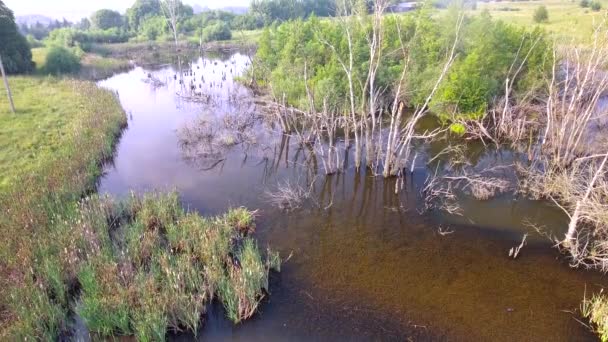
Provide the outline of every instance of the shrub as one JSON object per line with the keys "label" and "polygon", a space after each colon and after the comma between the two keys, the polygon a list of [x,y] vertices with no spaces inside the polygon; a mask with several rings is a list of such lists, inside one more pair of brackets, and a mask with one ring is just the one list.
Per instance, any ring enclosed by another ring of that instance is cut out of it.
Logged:
{"label": "shrub", "polygon": [[58,46],[55,46],[50,48],[46,58],[45,71],[52,74],[58,74],[71,73],[79,71],[80,67],[80,60],[73,52],[66,48]]}
{"label": "shrub", "polygon": [[540,6],[535,10],[534,15],[534,20],[536,23],[540,23],[547,22],[548,20],[548,12],[546,6],[542,5],[544,6]]}
{"label": "shrub", "polygon": [[588,8],[590,5],[590,1],[588,0],[581,0],[580,3],[580,7],[584,8]]}
{"label": "shrub", "polygon": [[216,23],[207,27],[203,29],[202,36],[204,41],[207,42],[215,41],[230,40],[232,36],[231,30],[227,24],[223,22],[216,22]]}
{"label": "shrub", "polygon": [[597,1],[595,1],[590,4],[590,7],[592,10],[597,12],[598,11],[602,8],[601,3]]}

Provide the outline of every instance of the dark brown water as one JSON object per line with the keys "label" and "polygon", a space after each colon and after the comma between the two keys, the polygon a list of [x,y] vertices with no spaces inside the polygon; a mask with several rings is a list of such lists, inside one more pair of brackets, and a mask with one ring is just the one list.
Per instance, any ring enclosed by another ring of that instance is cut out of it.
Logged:
{"label": "dark brown water", "polygon": [[[420,191],[429,171],[422,157],[400,195],[394,195],[394,180],[385,181],[349,167],[343,173],[328,177],[322,175],[320,162],[310,151],[278,133],[258,117],[259,110],[248,91],[231,80],[249,60],[239,53],[221,58],[205,57],[193,62],[192,75],[185,78],[184,86],[189,89],[193,79],[196,91],[207,95],[197,103],[177,96],[184,93],[173,66],[161,66],[152,71],[139,68],[99,83],[116,91],[130,118],[129,125],[120,142],[112,165],[108,165],[100,184],[100,192],[123,196],[130,192],[175,189],[180,193],[185,205],[204,214],[218,214],[231,207],[242,206],[259,210],[257,235],[263,245],[268,244],[290,258],[282,272],[272,276],[271,295],[254,318],[238,326],[229,323],[218,304],[212,307],[197,338],[203,340],[281,341],[288,340],[446,340],[497,341],[571,341],[594,340],[595,336],[577,321],[581,300],[608,283],[601,274],[570,269],[547,240],[528,227],[527,222],[543,225],[547,232],[561,236],[565,228],[565,216],[548,204],[526,200],[506,193],[490,201],[478,201],[464,196],[460,201],[464,216],[452,216],[439,213],[421,213],[422,205]],[[312,190],[311,198],[302,202],[301,208],[288,212],[274,206],[267,194],[288,183]],[[528,243],[517,260],[508,258],[508,249],[519,244],[524,233],[529,233]],[[500,157],[496,152],[478,151],[474,163],[490,163]],[[166,85],[156,86],[147,81],[149,74]],[[175,340],[191,340],[193,335],[175,334]],[[454,233],[444,235],[439,233],[440,228]]]}

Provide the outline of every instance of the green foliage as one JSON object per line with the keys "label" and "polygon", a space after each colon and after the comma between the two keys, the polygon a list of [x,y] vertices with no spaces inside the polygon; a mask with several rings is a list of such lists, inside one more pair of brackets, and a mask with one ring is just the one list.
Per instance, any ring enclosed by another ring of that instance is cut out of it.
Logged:
{"label": "green foliage", "polygon": [[162,14],[160,2],[159,0],[136,0],[134,4],[127,10],[126,15],[127,20],[130,30],[136,32],[140,29],[140,25],[149,18],[152,17],[158,16]]}
{"label": "green foliage", "polygon": [[57,75],[61,74],[74,73],[80,71],[80,61],[79,57],[75,55],[72,51],[62,46],[54,46],[50,48],[48,53],[46,57],[45,67],[45,71],[51,74]]}
{"label": "green foliage", "polygon": [[549,18],[548,13],[546,6],[542,5],[542,6],[537,7],[537,9],[535,10],[533,18],[536,23],[542,23],[547,22]]}
{"label": "green foliage", "polygon": [[584,317],[588,318],[594,329],[598,334],[602,342],[608,341],[608,300],[606,296],[600,293],[592,296],[590,299],[585,298],[581,306],[581,312]]}
{"label": "green foliage", "polygon": [[87,18],[82,18],[75,26],[76,29],[83,30],[89,30],[91,27],[91,23],[89,19]]}
{"label": "green foliage", "polygon": [[[307,20],[296,20],[266,28],[259,39],[254,78],[260,85],[269,85],[277,99],[285,98],[288,103],[305,110],[309,107],[303,73],[306,69],[308,87],[311,91],[316,109],[321,111],[324,102],[332,109],[344,112],[348,111],[349,88],[344,66],[348,67],[349,53],[347,37],[341,25],[348,25],[352,38],[354,91],[356,100],[356,111],[365,112],[369,97],[364,88],[368,71],[370,55],[368,41],[372,29],[370,16],[365,15],[358,18],[352,17],[342,24],[336,21],[321,20],[313,16]],[[531,51],[514,83],[515,90],[522,88],[535,89],[536,83],[547,70],[547,62],[549,46],[544,32],[539,29],[528,31],[490,18],[488,12],[481,15],[465,19],[457,48],[457,58],[441,84],[430,105],[433,112],[447,120],[455,116],[477,119],[482,117],[494,98],[501,95],[504,90],[504,82],[509,74],[512,62],[521,63],[529,50]],[[376,89],[385,89],[388,98],[393,94],[404,66],[404,57],[400,52],[400,38],[407,48],[410,61],[405,85],[407,92],[403,100],[411,106],[423,105],[442,69],[455,35],[457,12],[452,12],[435,19],[426,7],[416,13],[397,16],[385,16],[382,58],[375,80]]]}
{"label": "green foliage", "polygon": [[15,20],[13,12],[0,0],[0,55],[6,72],[11,74],[31,72],[34,68],[34,64],[32,58],[31,48],[26,39],[19,32]]}
{"label": "green foliage", "polygon": [[464,135],[466,132],[466,128],[463,124],[459,123],[454,123],[449,126],[451,132],[458,135]]}
{"label": "green foliage", "polygon": [[123,27],[123,19],[120,13],[112,10],[106,9],[100,9],[93,13],[91,17],[91,23],[94,28],[102,30],[105,30],[113,28],[119,28]]}
{"label": "green foliage", "polygon": [[591,2],[588,0],[581,0],[579,4],[580,6],[580,7],[584,8],[588,8],[589,7]]}
{"label": "green foliage", "polygon": [[600,11],[602,7],[600,2],[598,1],[593,1],[592,3],[591,1],[590,8],[594,11]]}
{"label": "green foliage", "polygon": [[549,46],[544,33],[538,29],[528,32],[521,28],[506,24],[500,21],[495,21],[486,15],[482,15],[469,21],[463,31],[464,40],[460,57],[454,64],[447,78],[440,88],[431,104],[433,111],[445,119],[449,118],[454,114],[462,115],[469,119],[479,119],[483,117],[493,98],[502,94],[505,81],[509,73],[514,62],[521,63],[526,55],[530,51],[526,62],[514,83],[516,90],[525,84],[528,90],[535,90],[535,84],[548,69],[547,61]]}
{"label": "green foliage", "polygon": [[140,29],[140,33],[148,40],[152,41],[157,40],[160,36],[164,34],[168,31],[168,27],[167,22],[165,18],[161,16],[153,16],[147,18],[141,22]]}
{"label": "green foliage", "polygon": [[216,23],[208,26],[203,29],[202,34],[203,41],[207,42],[216,41],[229,40],[232,38],[232,34],[230,28],[226,23],[222,22],[216,22]]}
{"label": "green foliage", "polygon": [[38,40],[32,35],[27,35],[26,38],[27,42],[31,49],[36,48],[43,47],[44,45],[43,43]]}
{"label": "green foliage", "polygon": [[312,15],[323,17],[332,16],[335,14],[336,4],[334,0],[253,0],[250,6],[250,13],[261,17],[267,26],[276,21],[280,22],[292,19],[301,18],[306,18]]}
{"label": "green foliage", "polygon": [[85,31],[71,28],[63,28],[51,31],[46,41],[47,45],[57,45],[71,48],[72,47],[79,47],[86,51],[90,49],[91,44],[96,43],[100,44],[107,43],[117,43],[126,42],[130,36],[123,30],[118,28],[114,28],[103,30],[94,29]]}
{"label": "green foliage", "polygon": [[236,16],[233,20],[231,25],[234,29],[243,30],[252,30],[259,29],[264,27],[264,18],[261,14],[257,13],[248,13],[244,15]]}

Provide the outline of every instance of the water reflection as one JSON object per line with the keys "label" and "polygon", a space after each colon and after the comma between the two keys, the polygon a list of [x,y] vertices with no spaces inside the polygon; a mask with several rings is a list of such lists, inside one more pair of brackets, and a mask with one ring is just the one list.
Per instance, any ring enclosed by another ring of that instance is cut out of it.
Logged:
{"label": "water reflection", "polygon": [[[518,260],[509,259],[506,254],[530,229],[526,221],[541,223],[557,233],[564,228],[564,216],[548,204],[521,199],[507,192],[487,202],[467,196],[458,197],[463,216],[420,212],[424,204],[421,193],[428,175],[439,166],[455,168],[448,153],[427,166],[430,158],[446,147],[442,142],[418,147],[419,157],[412,173],[398,184],[396,179],[384,180],[366,172],[350,169],[351,151],[343,147],[344,172],[325,177],[314,148],[276,130],[261,109],[260,102],[234,79],[247,65],[249,57],[238,53],[221,58],[201,57],[182,67],[183,78],[178,77],[179,65],[133,70],[100,83],[118,92],[123,106],[132,119],[120,142],[112,165],[108,165],[99,190],[119,196],[135,191],[177,189],[186,206],[205,214],[216,214],[236,205],[260,210],[258,234],[262,244],[270,244],[284,255],[294,254],[281,273],[272,277],[270,300],[262,306],[260,315],[238,327],[227,322],[220,307],[212,308],[198,337],[204,340],[403,340],[410,337],[416,340],[593,340],[593,336],[565,311],[576,311],[586,288],[588,294],[605,282],[599,274],[572,270],[560,261],[548,242],[539,236],[529,239]],[[503,165],[513,164],[513,153],[467,145],[466,168],[485,167],[501,160]],[[303,201],[289,209],[269,197],[285,185],[308,192]],[[193,336],[176,335],[171,338],[188,340]],[[395,195],[395,187],[404,188]]]}

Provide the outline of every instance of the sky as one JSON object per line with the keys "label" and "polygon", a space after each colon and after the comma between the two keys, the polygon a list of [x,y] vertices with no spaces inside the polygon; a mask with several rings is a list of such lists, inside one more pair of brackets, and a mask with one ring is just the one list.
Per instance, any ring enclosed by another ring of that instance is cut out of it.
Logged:
{"label": "sky", "polygon": [[[15,12],[16,16],[30,15],[37,14],[59,19],[64,18],[74,21],[83,17],[87,17],[97,9],[106,8],[117,10],[122,13],[136,1],[134,0],[100,0],[96,1],[90,0],[2,0],[6,5]],[[205,7],[214,8],[232,6],[248,6],[251,0],[185,0],[182,2],[192,5],[197,4]]]}

